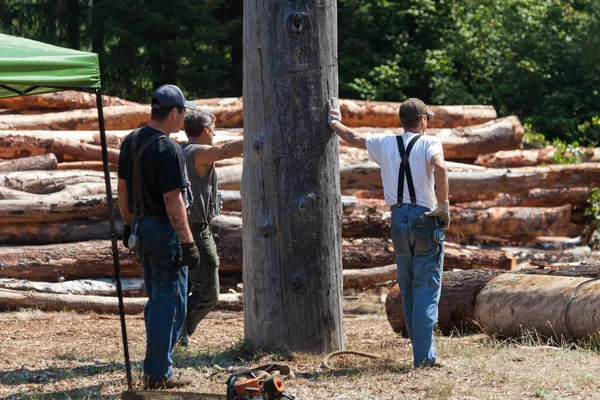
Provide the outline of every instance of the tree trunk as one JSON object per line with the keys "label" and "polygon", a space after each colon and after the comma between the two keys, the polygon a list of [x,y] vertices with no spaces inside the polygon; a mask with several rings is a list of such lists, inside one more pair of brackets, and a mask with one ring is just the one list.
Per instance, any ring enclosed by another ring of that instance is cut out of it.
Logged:
{"label": "tree trunk", "polygon": [[[36,194],[45,194],[57,192],[64,189],[68,185],[73,185],[83,183],[104,183],[104,174],[100,171],[58,170],[54,171],[19,171],[6,173],[0,180],[0,187],[8,188]],[[110,174],[114,182],[117,178],[116,174]]]}
{"label": "tree trunk", "polygon": [[57,157],[53,154],[47,154],[47,155],[28,157],[14,160],[0,161],[0,172],[24,171],[27,170],[57,170]]}
{"label": "tree trunk", "polygon": [[[442,285],[439,303],[437,327],[443,334],[447,335],[457,331],[461,334],[480,330],[475,320],[475,304],[477,296],[484,286],[493,278],[500,275],[503,271],[475,270],[469,271],[444,271],[442,279]],[[408,337],[404,315],[402,298],[398,283],[392,287],[387,296],[385,304],[386,314],[389,322],[395,332]]]}
{"label": "tree trunk", "polygon": [[532,335],[553,338],[558,341],[573,338],[584,340],[589,340],[591,336],[597,335],[600,324],[600,281],[587,278],[503,274],[489,281],[478,295],[475,308],[475,317],[485,332],[491,335],[514,336]]}
{"label": "tree trunk", "polygon": [[[33,223],[5,224],[0,225],[0,244],[21,245],[40,245],[77,242],[83,242],[93,240],[106,240],[110,239],[110,230],[108,220],[104,217],[65,221]],[[120,240],[123,227],[122,219],[117,216],[116,221],[116,236]]]}
{"label": "tree trunk", "polygon": [[[104,278],[112,278],[114,274],[111,241],[90,241],[84,242],[36,246],[6,246],[0,247],[0,278],[11,278],[57,282],[62,280]],[[118,241],[121,272],[122,277],[142,277],[142,268],[133,252],[131,257],[128,250]]]}
{"label": "tree trunk", "polygon": [[[516,167],[535,166],[545,164],[554,164],[554,156],[557,150],[555,147],[549,146],[542,149],[522,150],[498,151],[494,153],[480,154],[474,162],[478,165],[495,168],[504,167]],[[600,148],[592,148],[578,147],[576,151],[570,150],[564,152],[563,156],[568,157],[572,157],[576,156],[582,162],[600,162]]]}
{"label": "tree trunk", "polygon": [[[32,296],[30,292],[26,292],[4,289],[0,289],[0,309],[15,310],[22,308],[32,308],[41,309],[47,311],[71,311],[119,314],[118,298],[114,297],[85,295],[36,293]],[[240,311],[242,307],[242,299],[240,294],[223,294],[219,296],[219,300],[214,309],[217,310]],[[126,314],[137,314],[142,313],[147,302],[147,298],[124,298],[124,306]]]}
{"label": "tree trunk", "polygon": [[245,105],[244,136],[243,222],[244,260],[243,280],[247,290],[244,297],[244,336],[260,347],[266,346],[284,351],[299,351],[315,353],[329,352],[343,347],[342,305],[341,230],[342,207],[339,195],[339,150],[337,138],[326,123],[326,101],[337,96],[337,37],[336,2],[332,0],[299,3],[244,1],[244,101]]}
{"label": "tree trunk", "polygon": [[[37,95],[22,96],[0,99],[0,108],[19,109],[32,109],[36,110],[43,109],[59,110],[88,109],[96,109],[96,98],[94,94],[85,92],[75,91],[64,91]],[[103,107],[122,106],[127,106],[136,105],[136,103],[121,99],[117,97],[103,95],[102,96]]]}
{"label": "tree trunk", "polygon": [[[242,207],[242,201],[240,192],[236,190],[221,190],[222,207],[222,211],[241,211]],[[342,195],[341,197],[343,210],[344,215],[348,215],[354,211],[358,205],[356,196],[346,196]]]}
{"label": "tree trunk", "polygon": [[[474,270],[470,271],[444,271],[442,281],[442,287],[439,305],[438,329],[445,334],[450,334],[457,331],[461,333],[479,331],[480,327],[475,318],[475,305],[479,294],[486,284],[493,278],[500,275],[502,271]],[[395,332],[407,336],[403,312],[401,295],[397,284],[395,285],[387,295],[386,304],[386,312],[388,320]],[[518,273],[535,275],[554,274],[562,276],[582,276],[590,278],[600,277],[600,269],[598,264],[581,264],[583,265],[556,270],[525,269]],[[511,309],[502,301],[495,306],[509,310]],[[536,311],[538,306],[534,305]],[[510,274],[514,277],[518,276]]]}
{"label": "tree trunk", "polygon": [[[76,142],[72,140],[55,139],[50,149],[50,151],[58,156],[63,160],[92,161],[102,161],[102,147],[94,145],[80,142]],[[118,164],[120,150],[112,149],[107,149],[109,163]]]}
{"label": "tree trunk", "polygon": [[[82,196],[82,197],[64,200],[2,200],[0,210],[0,224],[18,223],[41,222],[61,221],[103,216],[107,215],[108,209],[105,195]],[[113,200],[113,206],[116,212],[118,212],[118,203],[116,195]]]}

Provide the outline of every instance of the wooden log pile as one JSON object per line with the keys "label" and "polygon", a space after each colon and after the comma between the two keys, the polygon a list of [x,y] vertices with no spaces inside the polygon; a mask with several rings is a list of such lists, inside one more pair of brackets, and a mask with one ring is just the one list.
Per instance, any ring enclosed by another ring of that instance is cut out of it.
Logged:
{"label": "wooden log pile", "polygon": [[[0,308],[30,306],[52,309],[94,310],[100,312],[115,312],[114,285],[109,281],[114,277],[107,212],[112,206],[117,215],[116,237],[120,237],[122,225],[116,201],[116,166],[122,141],[130,131],[145,124],[149,117],[149,106],[109,97],[103,98],[113,199],[107,203],[94,96],[73,92],[62,92],[0,101],[0,166]],[[522,150],[523,127],[515,116],[498,118],[492,106],[434,106],[435,116],[426,134],[437,136],[442,143],[450,172],[451,224],[445,249],[444,282],[440,312],[440,327],[445,333],[457,328],[472,330],[475,298],[486,282],[506,271],[516,272],[525,267],[552,266],[581,261],[592,253],[586,244],[568,237],[581,230],[585,221],[582,212],[594,186],[600,181],[600,158],[597,149],[582,150],[584,164],[552,165],[553,149]],[[342,265],[345,289],[359,289],[396,280],[394,249],[390,237],[390,210],[383,199],[379,166],[369,160],[367,153],[340,142],[340,177],[343,211]],[[240,279],[242,266],[242,203],[239,191],[243,169],[242,157],[217,163],[220,189],[223,193],[223,212],[213,223],[224,279]],[[402,134],[396,103],[341,100],[343,121],[366,135]],[[197,99],[195,104],[217,115],[216,143],[243,137],[243,103],[241,98]],[[139,312],[143,306],[142,268],[137,258],[119,243],[121,273],[126,281],[127,312]],[[393,328],[401,332],[401,306],[392,290],[386,306]],[[238,295],[232,300],[223,299],[223,306],[239,310],[242,301]],[[172,140],[183,144],[187,139],[183,132],[170,135]],[[554,243],[551,249],[542,248],[548,242]],[[37,294],[23,297],[24,292]]]}

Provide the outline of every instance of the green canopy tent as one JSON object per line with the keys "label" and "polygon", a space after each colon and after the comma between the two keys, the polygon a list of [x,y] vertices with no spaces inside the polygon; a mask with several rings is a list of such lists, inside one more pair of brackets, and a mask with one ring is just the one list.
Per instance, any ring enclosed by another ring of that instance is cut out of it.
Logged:
{"label": "green canopy tent", "polygon": [[[101,141],[103,166],[106,188],[107,204],[112,204],[112,195],[105,128],[102,105],[102,98],[99,63],[97,54],[73,50],[55,46],[23,38],[0,34],[0,98],[12,97],[53,92],[65,90],[76,90],[96,93],[98,118]],[[115,232],[115,217],[113,208],[108,206],[108,213],[113,256],[121,322],[128,387],[132,389],[131,371],[128,350],[118,250]]]}

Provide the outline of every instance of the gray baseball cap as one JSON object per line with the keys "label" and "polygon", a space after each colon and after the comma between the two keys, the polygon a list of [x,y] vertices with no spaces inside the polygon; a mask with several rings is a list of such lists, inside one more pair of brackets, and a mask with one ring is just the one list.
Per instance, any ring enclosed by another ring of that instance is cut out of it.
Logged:
{"label": "gray baseball cap", "polygon": [[161,109],[186,108],[192,110],[197,109],[195,104],[185,100],[183,93],[177,86],[170,84],[165,84],[156,89],[153,94],[151,105],[152,108]]}

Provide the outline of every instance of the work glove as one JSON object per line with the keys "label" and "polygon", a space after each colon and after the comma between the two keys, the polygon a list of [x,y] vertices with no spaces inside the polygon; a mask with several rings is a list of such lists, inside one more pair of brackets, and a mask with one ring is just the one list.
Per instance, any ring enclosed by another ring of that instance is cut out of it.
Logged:
{"label": "work glove", "polygon": [[181,243],[182,257],[180,261],[180,267],[184,266],[188,266],[190,270],[198,267],[200,261],[200,257],[198,249],[193,241],[192,243]]}
{"label": "work glove", "polygon": [[341,123],[342,117],[339,104],[339,100],[336,98],[334,98],[328,101],[328,122],[331,128],[335,123]]}
{"label": "work glove", "polygon": [[123,228],[122,235],[122,239],[123,245],[127,248],[128,248],[128,244],[129,238],[131,234],[131,225],[124,225]]}
{"label": "work glove", "polygon": [[450,227],[450,223],[449,200],[447,200],[442,203],[438,203],[436,208],[430,212],[425,212],[424,215],[438,218],[442,220],[443,224],[442,229],[446,230]]}

